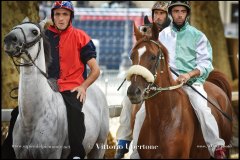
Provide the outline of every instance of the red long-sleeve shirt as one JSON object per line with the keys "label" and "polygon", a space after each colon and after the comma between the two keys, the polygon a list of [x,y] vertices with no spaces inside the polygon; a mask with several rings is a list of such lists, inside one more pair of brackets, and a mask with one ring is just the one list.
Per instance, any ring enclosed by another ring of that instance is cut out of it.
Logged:
{"label": "red long-sleeve shirt", "polygon": [[[82,49],[86,46],[90,46],[89,45],[91,39],[90,38],[84,31],[74,28],[70,23],[70,26],[65,30],[61,32],[54,27],[55,26],[50,26],[48,29],[49,33],[47,34],[50,40],[51,46],[52,55],[55,54],[55,59],[52,59],[58,62],[53,64],[54,65],[60,65],[58,66],[51,66],[56,68],[60,67],[57,69],[58,79],[57,81],[59,89],[60,92],[73,89],[75,87],[80,86],[83,82],[84,80],[83,73],[85,69],[85,65],[82,61],[81,59]],[[86,61],[93,57],[96,58],[95,47],[93,44],[90,45],[95,50],[89,51],[89,47],[88,48],[86,52],[86,48],[84,52],[84,55],[88,57]],[[89,52],[89,56],[88,54],[87,52]]]}

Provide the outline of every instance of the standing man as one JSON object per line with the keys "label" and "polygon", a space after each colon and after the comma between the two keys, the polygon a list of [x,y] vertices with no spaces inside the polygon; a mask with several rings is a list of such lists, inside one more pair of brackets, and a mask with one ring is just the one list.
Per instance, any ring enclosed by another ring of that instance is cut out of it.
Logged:
{"label": "standing man", "polygon": [[[126,153],[128,153],[131,141],[132,141],[132,132],[130,120],[131,118],[131,103],[127,96],[125,96],[123,101],[122,104],[123,108],[120,117],[120,125],[117,131],[117,133],[116,137],[118,141],[117,152],[116,150],[115,158],[118,159],[123,158]],[[159,33],[161,31],[170,24],[171,21],[170,20],[168,16],[168,12],[167,8],[168,6],[168,2],[166,1],[158,1],[153,5],[152,10],[152,18],[155,23],[157,23],[159,29]],[[140,26],[140,31],[144,34],[150,34],[148,33],[143,33],[146,31],[141,31],[141,27]],[[150,24],[146,24],[144,25],[148,25]]]}
{"label": "standing man", "polygon": [[[169,50],[170,65],[173,70],[179,74],[179,78],[174,75],[177,81],[186,83],[188,81],[203,95],[207,98],[207,94],[203,87],[203,85],[210,72],[213,70],[212,61],[212,48],[205,34],[195,28],[188,23],[188,19],[190,14],[191,9],[188,1],[171,1],[171,2],[168,8],[168,11],[171,16],[173,20],[172,24],[168,27],[163,30],[159,35],[159,41]],[[203,98],[191,88],[187,86],[183,86],[184,91],[186,92],[188,96],[200,123],[204,139],[208,147],[211,156],[217,159],[221,159],[225,158],[224,148],[223,147],[225,144],[224,140],[219,137],[219,132],[217,123],[214,117],[211,113],[211,108],[207,106],[207,101]]]}
{"label": "standing man", "polygon": [[[83,159],[85,156],[85,152],[84,148],[82,144],[85,134],[84,114],[82,111],[83,104],[86,98],[86,91],[89,86],[97,79],[100,73],[100,70],[96,60],[96,54],[95,47],[91,39],[83,30],[77,29],[72,26],[72,20],[74,17],[74,9],[71,1],[56,1],[53,5],[51,11],[51,17],[54,24],[48,28],[45,33],[49,39],[51,46],[51,52],[53,60],[51,64],[48,68],[48,72],[49,78],[56,79],[57,81],[57,85],[66,105],[67,112],[68,126],[68,134],[71,151],[69,158],[79,159]],[[90,73],[87,78],[86,69],[86,63],[90,69]]]}

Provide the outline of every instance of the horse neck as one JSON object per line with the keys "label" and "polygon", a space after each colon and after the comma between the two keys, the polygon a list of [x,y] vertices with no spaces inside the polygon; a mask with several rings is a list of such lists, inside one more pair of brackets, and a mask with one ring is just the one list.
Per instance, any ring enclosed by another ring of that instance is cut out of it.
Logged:
{"label": "horse neck", "polygon": [[[24,120],[25,124],[32,124],[33,122],[34,121],[38,119],[41,114],[45,111],[46,107],[42,102],[46,101],[47,99],[52,97],[51,95],[53,92],[48,84],[47,79],[41,73],[37,68],[37,67],[33,65],[34,66],[25,66],[20,68],[19,92],[19,99],[18,97],[20,117]],[[43,45],[43,43],[41,43],[41,49],[39,54],[35,61],[35,64],[44,72],[46,72],[45,59]],[[28,51],[31,55],[32,52],[37,52],[38,50],[38,43]],[[35,56],[33,56],[32,59],[35,59]]]}
{"label": "horse neck", "polygon": [[[46,73],[46,69],[45,58],[43,44],[43,39],[40,40],[41,45],[41,49],[38,55],[38,52],[39,42],[34,45],[34,46],[29,49],[28,50],[29,54],[31,55],[32,59],[36,65],[35,67],[34,65],[29,67],[21,67],[20,70],[21,71],[20,74],[21,76],[21,74],[25,76],[31,76],[35,73],[40,73],[36,66],[40,67],[39,68],[42,70],[42,71]],[[20,60],[22,61],[20,62],[25,63],[23,59]],[[30,53],[35,53],[33,54]],[[36,61],[35,59],[36,57]]]}
{"label": "horse neck", "polygon": [[[174,113],[174,109],[176,106],[175,99],[176,95],[175,95],[177,91],[175,90],[168,90],[166,91],[162,91],[153,97],[154,98],[148,99],[146,101],[146,106],[147,114],[152,117],[167,119],[171,118]],[[160,73],[160,70],[158,71],[157,76],[155,83],[158,86],[162,88],[164,88],[172,86],[177,85],[176,81],[173,78],[168,67],[167,69],[167,67],[163,69],[163,73]]]}
{"label": "horse neck", "polygon": [[[167,67],[162,68],[164,69],[160,68],[163,66],[160,66],[157,73],[157,77],[155,83],[156,84],[160,87],[164,88],[165,87],[173,86],[177,84],[175,80],[173,78],[169,68]],[[164,64],[167,65],[167,63]]]}

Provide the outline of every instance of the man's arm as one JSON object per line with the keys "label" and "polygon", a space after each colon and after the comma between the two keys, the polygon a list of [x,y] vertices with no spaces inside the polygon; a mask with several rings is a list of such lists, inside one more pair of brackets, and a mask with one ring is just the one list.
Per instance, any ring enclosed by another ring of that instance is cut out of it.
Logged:
{"label": "man's arm", "polygon": [[89,86],[97,79],[100,74],[100,69],[95,58],[91,58],[91,59],[87,61],[88,67],[89,65],[90,71],[89,76],[87,78],[80,86],[76,87],[70,91],[72,92],[76,91],[78,92],[77,96],[77,100],[80,96],[80,102],[84,102],[86,98],[86,91]]}
{"label": "man's arm", "polygon": [[91,58],[87,63],[90,69],[90,71],[89,75],[86,80],[82,83],[82,86],[86,89],[98,78],[100,74],[100,70],[99,65],[98,65],[96,60],[95,58]]}

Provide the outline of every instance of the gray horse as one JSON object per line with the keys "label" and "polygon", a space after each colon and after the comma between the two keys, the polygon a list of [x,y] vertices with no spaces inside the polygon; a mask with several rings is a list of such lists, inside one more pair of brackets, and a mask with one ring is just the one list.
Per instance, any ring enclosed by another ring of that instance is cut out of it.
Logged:
{"label": "gray horse", "polygon": [[[47,158],[53,158],[57,159],[62,158],[66,158],[70,152],[70,148],[68,140],[68,127],[66,113],[66,108],[61,94],[52,90],[48,83],[46,71],[47,67],[46,66],[50,61],[50,54],[47,50],[45,44],[44,36],[41,30],[43,30],[46,21],[43,21],[38,24],[32,23],[25,19],[22,24],[16,26],[4,37],[4,51],[11,57],[21,57],[20,68],[20,74],[18,98],[19,112],[13,131],[13,147],[17,158],[28,158],[32,159]],[[105,147],[109,130],[109,115],[106,98],[102,91],[98,87],[97,85],[93,84],[88,88],[86,97],[87,97],[83,107],[83,111],[85,115],[86,134],[83,143],[86,153],[87,158],[103,158],[105,151]]]}

